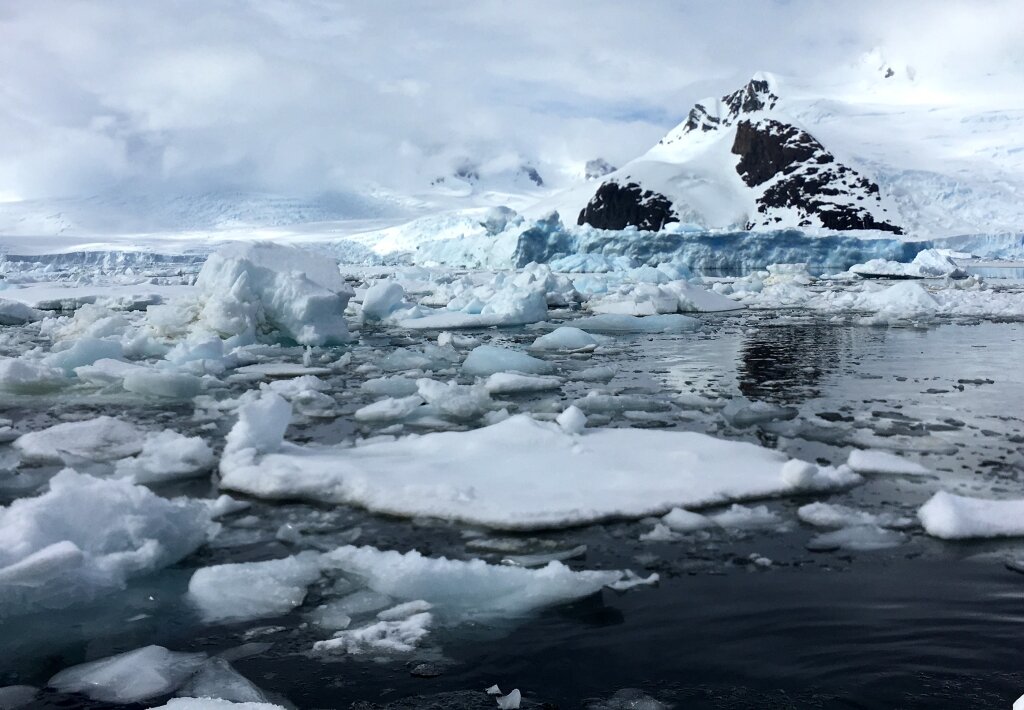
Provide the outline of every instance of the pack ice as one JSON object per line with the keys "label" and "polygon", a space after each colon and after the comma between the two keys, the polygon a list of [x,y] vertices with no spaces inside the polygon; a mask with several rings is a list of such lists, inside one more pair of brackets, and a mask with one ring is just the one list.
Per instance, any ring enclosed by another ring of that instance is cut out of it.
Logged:
{"label": "pack ice", "polygon": [[590,429],[571,434],[556,423],[540,422],[527,415],[516,415],[486,427],[464,432],[439,432],[349,447],[303,447],[282,443],[288,405],[270,393],[251,407],[275,411],[274,439],[246,437],[250,416],[243,410],[220,466],[222,487],[266,498],[300,498],[357,505],[375,512],[406,517],[429,516],[500,529],[534,529],[571,526],[620,517],[633,518],[665,513],[674,507],[708,506],[743,499],[778,496],[800,491],[829,489],[858,483],[861,478],[845,467],[825,468],[788,458],[779,452],[746,443],[721,440],[703,434],[632,429]]}

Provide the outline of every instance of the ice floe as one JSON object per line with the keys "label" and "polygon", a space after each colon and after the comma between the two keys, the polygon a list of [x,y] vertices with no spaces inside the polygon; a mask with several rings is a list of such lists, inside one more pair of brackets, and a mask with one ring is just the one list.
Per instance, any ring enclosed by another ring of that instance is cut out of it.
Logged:
{"label": "ice floe", "polygon": [[[821,468],[751,444],[726,441],[691,432],[669,432],[633,429],[587,429],[581,434],[569,434],[559,426],[519,414],[492,425],[467,432],[438,432],[349,448],[280,446],[281,421],[272,436],[260,440],[264,456],[228,454],[221,460],[221,487],[270,498],[302,498],[359,505],[376,512],[404,516],[431,516],[509,530],[578,525],[610,518],[662,514],[674,507],[704,506],[737,500],[848,486],[860,480],[850,469]],[[548,471],[523,485],[523,473],[532,471]],[[229,450],[238,451],[230,442],[244,438],[233,430],[229,437]],[[236,428],[245,432],[250,415],[245,413]]]}
{"label": "ice floe", "polygon": [[302,604],[308,586],[320,578],[319,554],[305,551],[296,556],[262,562],[232,563],[201,568],[194,573],[188,585],[188,598],[199,610],[206,621],[246,620],[281,615]]}
{"label": "ice floe", "polygon": [[470,376],[485,377],[500,372],[516,372],[524,374],[534,374],[541,375],[550,373],[553,369],[551,363],[534,357],[522,352],[491,345],[481,345],[470,351],[462,365],[462,372]]}

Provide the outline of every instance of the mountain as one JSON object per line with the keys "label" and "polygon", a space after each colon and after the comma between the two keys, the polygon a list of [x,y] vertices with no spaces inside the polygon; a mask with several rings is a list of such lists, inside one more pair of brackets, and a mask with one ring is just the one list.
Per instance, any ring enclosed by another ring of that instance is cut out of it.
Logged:
{"label": "mountain", "polygon": [[675,222],[700,228],[762,231],[793,227],[812,232],[863,230],[918,237],[1019,231],[1024,221],[1024,110],[1003,105],[987,106],[933,93],[918,84],[914,70],[878,61],[852,80],[829,86],[809,86],[764,73],[756,74],[746,85],[722,97],[697,102],[683,120],[646,153],[598,179],[598,186],[570,190],[543,205],[580,224],[616,231],[630,226],[655,231]]}

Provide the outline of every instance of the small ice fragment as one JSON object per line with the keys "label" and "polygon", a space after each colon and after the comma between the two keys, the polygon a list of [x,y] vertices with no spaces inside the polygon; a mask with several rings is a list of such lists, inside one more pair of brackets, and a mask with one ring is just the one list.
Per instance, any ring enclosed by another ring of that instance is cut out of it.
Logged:
{"label": "small ice fragment", "polygon": [[708,527],[714,524],[713,521],[704,515],[676,507],[662,517],[663,523],[674,532],[688,532]]}
{"label": "small ice fragment", "polygon": [[868,473],[902,475],[925,475],[930,473],[929,469],[915,462],[909,461],[898,456],[884,451],[876,450],[865,450],[853,449],[850,453],[847,464],[852,470],[858,473]]}
{"label": "small ice fragment", "polygon": [[496,697],[497,704],[500,710],[516,710],[520,707],[521,699],[521,692],[517,689],[513,689],[508,695]]}
{"label": "small ice fragment", "polygon": [[497,684],[495,684],[486,689],[485,692],[489,695],[501,695],[502,692]]}
{"label": "small ice fragment", "polygon": [[605,586],[615,591],[624,591],[639,586],[652,586],[656,584],[660,581],[660,575],[656,573],[652,573],[646,577],[642,577],[638,575],[631,570],[628,569],[623,571],[623,577],[619,580]]}
{"label": "small ice fragment", "polygon": [[49,682],[50,686],[64,693],[82,693],[94,700],[123,704],[139,702],[172,692],[193,675],[206,660],[206,653],[177,653],[155,644],[103,659],[70,667],[54,675]]}
{"label": "small ice fragment", "polygon": [[556,417],[556,421],[565,433],[570,434],[579,434],[583,432],[586,426],[587,418],[581,409],[575,405],[571,405]]}

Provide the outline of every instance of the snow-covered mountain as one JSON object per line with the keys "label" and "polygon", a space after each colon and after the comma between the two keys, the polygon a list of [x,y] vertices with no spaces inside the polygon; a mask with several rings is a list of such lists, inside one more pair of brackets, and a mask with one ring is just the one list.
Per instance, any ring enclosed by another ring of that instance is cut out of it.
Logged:
{"label": "snow-covered mountain", "polygon": [[599,184],[568,190],[540,207],[558,210],[567,220],[604,229],[658,230],[675,222],[713,229],[767,230],[789,228],[818,231],[872,230],[916,237],[1019,231],[1024,221],[1024,110],[1004,107],[993,108],[933,94],[917,85],[913,70],[881,64],[852,82],[812,87],[761,72],[733,93],[696,103],[683,121],[647,152],[600,179]]}

